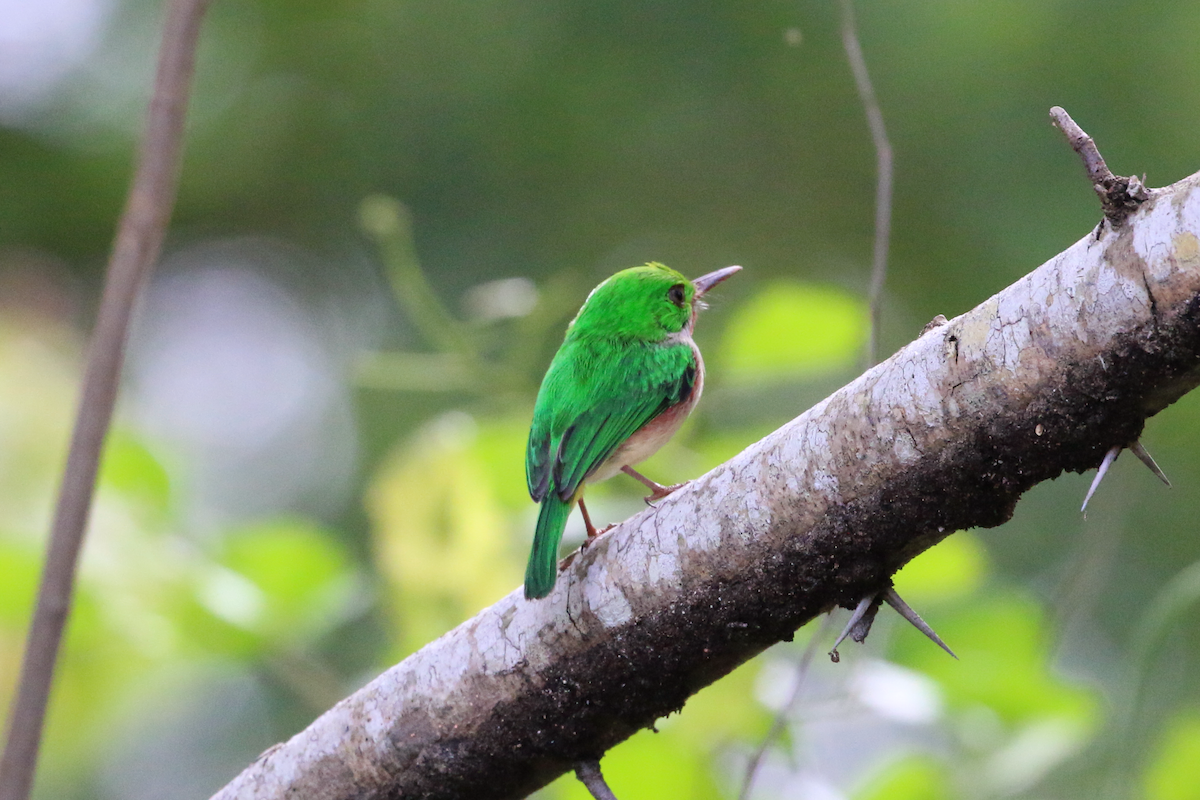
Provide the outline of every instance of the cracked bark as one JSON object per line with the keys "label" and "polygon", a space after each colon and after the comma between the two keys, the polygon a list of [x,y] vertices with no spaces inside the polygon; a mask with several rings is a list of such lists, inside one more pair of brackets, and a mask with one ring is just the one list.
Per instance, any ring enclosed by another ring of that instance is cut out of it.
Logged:
{"label": "cracked bark", "polygon": [[885,587],[894,570],[957,529],[998,526],[1009,518],[1020,495],[1041,480],[1096,467],[1109,447],[1134,443],[1147,419],[1200,383],[1200,174],[1160,191],[1116,227],[1107,222],[1063,253],[971,311],[940,325],[738,456],[617,527],[572,560],[549,599],[528,603],[518,590],[394,667],[247,768],[215,798],[514,798],[524,796],[682,706],[689,696],[831,607],[847,606]]}

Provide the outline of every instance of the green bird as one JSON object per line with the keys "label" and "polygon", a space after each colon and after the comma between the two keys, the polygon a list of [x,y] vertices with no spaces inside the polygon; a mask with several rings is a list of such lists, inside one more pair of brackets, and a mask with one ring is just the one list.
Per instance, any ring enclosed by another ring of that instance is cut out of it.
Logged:
{"label": "green bird", "polygon": [[616,273],[593,290],[571,324],[539,388],[526,453],[527,482],[531,497],[541,506],[525,578],[525,598],[547,597],[556,583],[558,549],[571,508],[578,502],[589,540],[598,535],[582,499],[584,484],[603,481],[623,471],[652,489],[648,502],[664,497],[682,485],[662,486],[632,469],[660,449],[678,429],[701,397],[705,368],[692,334],[702,295],[739,270],[739,266],[726,267],[692,281],[664,265],[655,262]]}

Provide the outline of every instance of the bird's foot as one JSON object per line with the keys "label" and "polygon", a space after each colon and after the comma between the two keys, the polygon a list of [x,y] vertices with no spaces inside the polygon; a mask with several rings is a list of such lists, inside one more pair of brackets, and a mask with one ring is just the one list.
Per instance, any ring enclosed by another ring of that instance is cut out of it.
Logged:
{"label": "bird's foot", "polygon": [[957,659],[956,655],[922,618],[897,594],[893,587],[888,586],[885,590],[863,597],[856,608],[849,621],[835,642],[829,654],[832,661],[836,663],[841,659],[836,647],[848,636],[858,643],[865,641],[881,602],[885,602],[926,636],[951,656]]}
{"label": "bird's foot", "polygon": [[665,486],[647,478],[629,466],[624,466],[621,470],[651,489],[651,494],[645,497],[644,500],[648,506],[655,507],[654,502],[664,498],[686,485],[688,482]]}
{"label": "bird's foot", "polygon": [[687,484],[687,482],[666,486],[658,485],[657,488],[653,489],[651,494],[643,498],[645,503],[652,508],[655,507],[655,501],[663,499]]}
{"label": "bird's foot", "polygon": [[592,542],[616,527],[615,523],[599,529],[589,528],[586,536],[580,547],[581,551],[586,549]]}

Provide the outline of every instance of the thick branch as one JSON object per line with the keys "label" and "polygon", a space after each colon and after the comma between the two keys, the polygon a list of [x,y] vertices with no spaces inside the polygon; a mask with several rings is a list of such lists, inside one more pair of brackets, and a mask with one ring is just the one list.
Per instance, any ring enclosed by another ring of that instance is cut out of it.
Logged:
{"label": "thick branch", "polygon": [[48,544],[46,561],[23,661],[20,681],[10,716],[7,742],[0,765],[0,800],[22,800],[28,796],[34,773],[45,712],[63,628],[71,605],[75,569],[89,513],[100,456],[116,399],[129,321],[138,295],[157,260],[175,199],[187,103],[201,21],[209,0],[174,0],[168,4],[157,71],[136,171],[116,236],[96,322],[89,348],[81,397]]}
{"label": "thick branch", "polygon": [[768,437],[597,541],[568,565],[549,599],[531,603],[515,592],[388,671],[251,766],[218,794],[217,798],[517,798],[527,794],[683,705],[688,697],[820,613],[882,589],[897,568],[957,529],[997,526],[1009,518],[1020,495],[1039,481],[1096,466],[1110,446],[1135,442],[1146,419],[1200,383],[1200,179],[1198,175],[1155,194],[1120,227],[1094,233],[999,294],[919,339]]}

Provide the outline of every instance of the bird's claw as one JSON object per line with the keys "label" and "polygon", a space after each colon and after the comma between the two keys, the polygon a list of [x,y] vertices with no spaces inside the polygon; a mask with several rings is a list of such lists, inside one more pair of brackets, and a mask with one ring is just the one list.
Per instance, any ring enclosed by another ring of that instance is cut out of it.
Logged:
{"label": "bird's claw", "polygon": [[656,508],[655,502],[664,498],[686,485],[688,482],[667,486],[659,485],[652,490],[651,494],[644,497],[644,502],[652,508]]}
{"label": "bird's claw", "polygon": [[592,542],[604,534],[616,527],[616,523],[612,523],[602,528],[589,530],[580,548],[582,550],[586,549]]}

